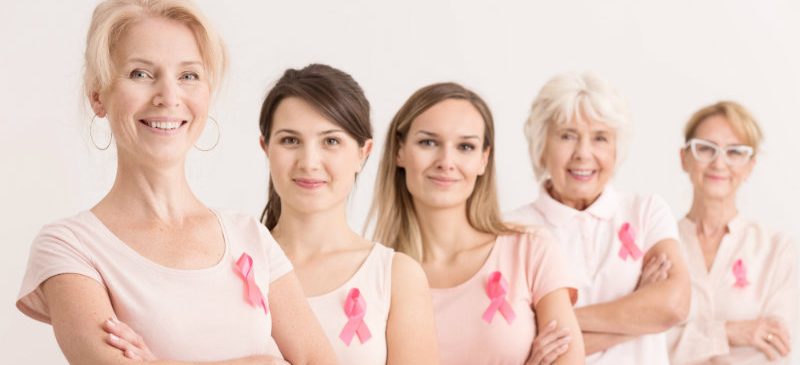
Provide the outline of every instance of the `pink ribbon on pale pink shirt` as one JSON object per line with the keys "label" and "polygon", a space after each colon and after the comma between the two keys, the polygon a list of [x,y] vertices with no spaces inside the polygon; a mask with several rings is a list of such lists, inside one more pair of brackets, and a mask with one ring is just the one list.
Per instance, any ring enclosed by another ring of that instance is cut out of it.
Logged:
{"label": "pink ribbon on pale pink shirt", "polygon": [[516,316],[512,308],[506,299],[506,296],[508,292],[508,283],[499,271],[491,273],[487,282],[486,292],[491,301],[490,305],[486,309],[482,317],[487,323],[491,323],[496,311],[499,311],[510,325],[512,323]]}
{"label": "pink ribbon on pale pink shirt", "polygon": [[371,338],[371,334],[366,324],[363,319],[366,311],[366,302],[357,288],[352,288],[348,294],[344,306],[345,313],[348,318],[348,322],[346,323],[339,336],[342,341],[348,346],[351,342],[354,334],[358,334],[359,339],[362,344]]}
{"label": "pink ribbon on pale pink shirt", "polygon": [[642,257],[643,254],[636,244],[635,242],[634,235],[629,223],[625,222],[622,226],[618,232],[618,236],[622,244],[620,250],[618,254],[621,259],[626,260],[629,256],[635,261]]}
{"label": "pink ribbon on pale pink shirt", "polygon": [[241,276],[245,284],[246,298],[251,305],[257,307],[259,306],[263,308],[265,315],[269,312],[263,295],[255,280],[253,270],[253,259],[248,254],[243,253],[237,261],[236,264],[237,271]]}
{"label": "pink ribbon on pale pink shirt", "polygon": [[750,284],[747,279],[747,271],[743,262],[742,259],[737,259],[733,265],[732,270],[736,280],[733,287],[740,288],[744,288]]}

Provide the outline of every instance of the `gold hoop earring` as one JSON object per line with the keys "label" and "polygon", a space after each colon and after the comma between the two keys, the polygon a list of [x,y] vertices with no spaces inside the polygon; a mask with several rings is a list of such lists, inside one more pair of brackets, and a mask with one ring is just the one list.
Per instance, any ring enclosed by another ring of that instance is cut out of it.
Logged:
{"label": "gold hoop earring", "polygon": [[97,117],[97,115],[94,115],[91,120],[89,127],[89,136],[92,143],[98,150],[106,150],[110,147],[113,137],[113,133],[109,130],[109,135],[108,142],[102,147],[97,144],[94,138],[93,133],[94,126],[95,120]]}
{"label": "gold hoop earring", "polygon": [[216,139],[215,140],[212,146],[208,148],[204,148],[198,147],[196,143],[195,142],[194,147],[198,150],[203,152],[207,152],[213,150],[218,144],[220,140],[221,136],[221,132],[220,127],[218,123],[213,117],[209,116],[208,115],[208,120],[212,121],[214,123],[217,133]]}

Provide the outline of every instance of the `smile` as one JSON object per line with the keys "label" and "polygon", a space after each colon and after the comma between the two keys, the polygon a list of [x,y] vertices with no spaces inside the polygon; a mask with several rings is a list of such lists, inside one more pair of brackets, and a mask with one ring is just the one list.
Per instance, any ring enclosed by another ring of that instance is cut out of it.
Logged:
{"label": "smile", "polygon": [[151,130],[160,134],[165,134],[170,135],[176,133],[180,128],[189,123],[185,120],[154,120],[140,119],[139,122],[143,125],[147,126]]}
{"label": "smile", "polygon": [[302,178],[298,178],[292,180],[295,184],[304,189],[314,190],[323,186],[328,182],[323,180],[309,179]]}
{"label": "smile", "polygon": [[434,176],[430,176],[432,177],[428,177],[434,184],[439,186],[446,187],[454,184],[459,181],[458,179],[446,177]]}
{"label": "smile", "polygon": [[591,179],[597,172],[597,170],[587,169],[567,169],[569,175],[573,178],[580,181],[587,181]]}

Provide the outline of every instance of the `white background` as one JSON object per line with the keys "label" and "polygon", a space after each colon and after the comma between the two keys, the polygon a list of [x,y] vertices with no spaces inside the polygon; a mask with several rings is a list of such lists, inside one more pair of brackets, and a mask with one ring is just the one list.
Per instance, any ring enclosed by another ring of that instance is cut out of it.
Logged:
{"label": "white background", "polygon": [[[199,4],[226,39],[232,60],[228,79],[211,112],[222,125],[222,141],[212,153],[191,152],[187,171],[192,185],[201,198],[211,206],[259,214],[265,201],[267,164],[258,144],[257,120],[262,97],[284,69],[314,62],[327,63],[351,73],[365,90],[373,106],[376,149],[358,183],[349,211],[352,224],[359,230],[366,216],[386,126],[403,101],[420,86],[439,81],[458,81],[480,93],[493,110],[497,126],[497,167],[502,209],[508,210],[532,200],[537,194],[521,130],[531,102],[544,82],[557,72],[592,70],[613,83],[630,101],[636,130],[631,151],[616,175],[617,189],[660,194],[670,203],[676,216],[683,216],[689,205],[692,189],[677,160],[683,124],[695,109],[720,99],[740,100],[760,121],[767,138],[753,175],[740,192],[740,210],[770,227],[800,237],[797,208],[800,204],[800,177],[798,157],[800,82],[800,3],[793,1],[527,1],[513,2],[431,1],[203,1]],[[64,362],[50,327],[22,316],[14,307],[32,239],[43,224],[89,208],[102,197],[112,183],[115,167],[114,150],[98,151],[89,142],[86,131],[91,117],[81,95],[82,53],[94,1],[2,1],[0,13],[0,172],[0,231],[4,252],[0,257],[0,351],[6,364],[51,364]]]}

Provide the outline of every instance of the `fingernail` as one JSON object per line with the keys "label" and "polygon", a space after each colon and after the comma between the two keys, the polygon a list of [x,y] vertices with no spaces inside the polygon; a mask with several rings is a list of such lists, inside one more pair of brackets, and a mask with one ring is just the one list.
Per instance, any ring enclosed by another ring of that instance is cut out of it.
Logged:
{"label": "fingernail", "polygon": [[113,319],[110,318],[106,320],[106,323],[110,326],[114,326],[115,324],[113,320]]}
{"label": "fingernail", "polygon": [[121,339],[117,336],[113,334],[109,334],[109,337],[112,341],[116,342],[120,340]]}
{"label": "fingernail", "polygon": [[549,328],[552,328],[556,326],[556,322],[555,320],[551,320],[548,325]]}

